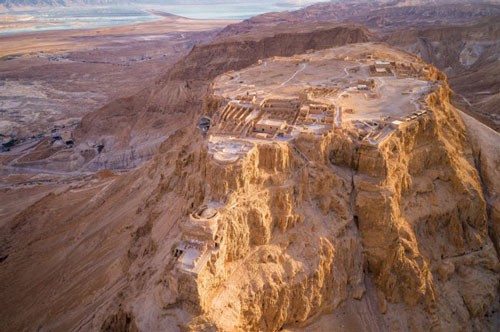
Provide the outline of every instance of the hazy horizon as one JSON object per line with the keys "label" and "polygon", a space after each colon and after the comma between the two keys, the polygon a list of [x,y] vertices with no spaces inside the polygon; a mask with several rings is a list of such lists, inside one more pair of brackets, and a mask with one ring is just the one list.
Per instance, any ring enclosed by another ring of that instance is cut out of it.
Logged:
{"label": "hazy horizon", "polygon": [[253,0],[249,1],[227,0],[203,0],[199,1],[187,0],[57,0],[53,1],[49,0],[0,0],[0,5],[6,9],[15,11],[19,8],[54,7],[52,8],[65,7],[80,8],[98,6],[141,6],[183,6],[187,5],[191,6],[216,5],[255,5],[259,4],[263,6],[293,6],[301,7],[321,2],[329,2],[329,0],[277,0],[273,1]]}
{"label": "hazy horizon", "polygon": [[311,4],[325,1],[297,0],[289,0],[268,2],[260,0],[246,1],[229,1],[225,0],[205,1],[195,3],[191,0],[178,0],[162,1],[156,0],[134,1],[94,1],[83,4],[78,0],[74,1],[61,0],[61,3],[68,3],[68,6],[53,6],[47,7],[45,0],[34,0],[18,1],[0,0],[0,5],[4,6],[9,3],[27,4],[31,2],[34,6],[16,7],[12,10],[5,10],[0,16],[0,22],[5,23],[0,30],[0,34],[8,34],[47,30],[80,29],[96,28],[146,22],[160,19],[161,15],[156,15],[152,10],[194,19],[218,19],[241,20],[265,13],[299,9]]}

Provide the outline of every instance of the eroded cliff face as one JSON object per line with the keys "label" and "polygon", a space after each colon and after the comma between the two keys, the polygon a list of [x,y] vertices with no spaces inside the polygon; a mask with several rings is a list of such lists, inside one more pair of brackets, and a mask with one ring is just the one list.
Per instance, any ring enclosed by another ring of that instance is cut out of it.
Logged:
{"label": "eroded cliff face", "polygon": [[[356,211],[370,272],[374,275],[376,284],[389,302],[403,302],[412,306],[419,305],[432,315],[424,329],[453,330],[476,328],[486,328],[477,318],[486,316],[498,294],[498,258],[488,233],[486,206],[479,177],[472,158],[470,146],[465,136],[465,127],[449,102],[447,87],[442,87],[426,99],[433,110],[432,115],[404,128],[377,148],[361,146],[359,155],[358,172],[355,177],[356,199]],[[481,280],[480,285],[472,286],[477,278]]]}
{"label": "eroded cliff face", "polygon": [[[287,326],[299,326],[324,312],[331,312],[347,299],[375,298],[386,329],[419,331],[494,330],[498,320],[488,318],[498,309],[499,262],[488,229],[488,217],[481,181],[475,168],[470,144],[466,137],[464,124],[450,104],[448,86],[444,83],[427,98],[431,114],[403,126],[378,145],[357,141],[349,130],[338,130],[322,137],[304,135],[292,142],[262,142],[257,144],[237,163],[221,164],[210,156],[206,142],[197,147],[192,145],[184,151],[169,182],[179,181],[176,186],[187,199],[194,192],[201,194],[190,200],[187,211],[207,202],[217,203],[219,210],[218,250],[210,255],[208,263],[197,275],[179,273],[172,262],[168,271],[171,306],[179,306],[194,316],[183,325],[187,330],[215,329],[221,331],[275,331]],[[369,288],[366,280],[373,280],[377,288]]]}
{"label": "eroded cliff face", "polygon": [[[208,321],[219,330],[279,330],[283,325],[300,323],[328,308],[333,308],[348,295],[348,287],[353,287],[362,295],[362,266],[360,242],[348,208],[351,187],[349,173],[340,176],[326,169],[328,165],[313,166],[287,143],[258,144],[240,163],[227,166],[209,160],[204,171],[207,191],[204,201],[215,201],[225,204],[220,210],[220,247],[207,266],[197,277],[199,302],[189,307],[202,315],[203,320]],[[179,296],[190,300],[194,299],[184,294],[182,289]],[[199,328],[195,321],[190,328],[194,330]],[[321,173],[331,173],[325,177]]]}

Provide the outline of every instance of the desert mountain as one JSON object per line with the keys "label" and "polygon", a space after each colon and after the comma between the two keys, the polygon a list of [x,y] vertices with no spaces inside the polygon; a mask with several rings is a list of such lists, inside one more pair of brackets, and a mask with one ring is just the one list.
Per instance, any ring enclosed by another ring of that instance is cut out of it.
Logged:
{"label": "desert mountain", "polygon": [[440,1],[432,4],[401,6],[393,6],[394,2],[384,3],[375,1],[363,2],[345,2],[337,3],[333,2],[319,3],[300,10],[290,12],[272,13],[263,14],[246,20],[239,24],[231,25],[224,31],[229,34],[241,33],[268,24],[275,24],[291,22],[329,21],[340,22],[356,22],[364,25],[375,31],[383,33],[401,28],[415,26],[419,27],[443,24],[459,24],[475,19],[479,19],[500,14],[500,3],[496,1],[474,3],[454,0],[447,2]]}
{"label": "desert mountain", "polygon": [[[497,331],[500,325],[500,203],[499,196],[500,134],[456,109],[450,84],[480,68],[494,68],[494,62],[488,62],[498,49],[490,40],[497,32],[489,18],[469,25],[472,31],[441,26],[429,28],[433,17],[417,17],[423,28],[396,33],[396,25],[410,27],[418,23],[404,21],[397,7],[386,30],[382,20],[372,20],[371,31],[357,23],[315,23],[323,15],[339,15],[318,5],[300,12],[264,15],[227,28],[213,41],[199,45],[155,82],[130,98],[122,98],[86,116],[74,134],[77,147],[69,160],[56,155],[42,160],[50,167],[64,166],[89,171],[138,167],[118,175],[109,170],[83,174],[73,182],[2,189],[3,208],[0,226],[0,320],[5,330],[80,331],[324,331],[335,329],[353,331]],[[446,16],[454,23],[482,19],[496,12],[497,6],[459,7]],[[453,64],[449,79],[439,67]],[[102,152],[83,147],[101,144]],[[460,37],[469,45],[456,49]]]}

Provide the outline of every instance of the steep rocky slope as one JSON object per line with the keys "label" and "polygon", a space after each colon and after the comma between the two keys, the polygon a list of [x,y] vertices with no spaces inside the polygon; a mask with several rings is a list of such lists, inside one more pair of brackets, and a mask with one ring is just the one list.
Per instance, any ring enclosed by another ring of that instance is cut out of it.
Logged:
{"label": "steep rocky slope", "polygon": [[[475,139],[471,145],[463,122],[449,101],[450,91],[441,73],[432,68],[430,76],[441,84],[426,100],[430,115],[404,125],[378,145],[358,141],[356,131],[339,129],[325,136],[304,135],[292,142],[258,141],[240,161],[224,165],[213,158],[207,141],[193,124],[176,131],[162,144],[152,160],[140,168],[120,176],[103,173],[93,181],[60,189],[45,196],[11,219],[2,228],[1,246],[0,295],[5,299],[0,318],[6,329],[136,331],[176,330],[265,331],[305,328],[323,314],[333,314],[350,304],[353,311],[372,308],[361,329],[388,331],[496,331],[499,325],[499,261],[493,242],[498,243],[498,216],[488,200],[498,191],[495,177],[498,161],[498,149],[491,142],[483,154],[484,135],[472,134]],[[189,227],[190,214],[207,204],[217,209],[216,247],[211,249],[204,267],[196,274],[180,274],[175,252]],[[203,105],[187,100],[200,107],[188,109],[192,119],[212,114],[217,108],[210,90],[206,88]],[[188,58],[170,78],[197,68]]]}
{"label": "steep rocky slope", "polygon": [[466,114],[460,113],[467,127],[467,132],[471,141],[476,165],[478,171],[483,183],[483,189],[488,208],[489,221],[490,221],[489,227],[490,235],[497,249],[497,252],[500,252],[500,200],[498,194],[498,189],[500,186],[500,148],[498,144],[500,138],[500,134],[491,130]]}
{"label": "steep rocky slope", "polygon": [[[364,247],[367,252],[369,268],[375,276],[375,282],[390,302],[401,300],[409,305],[421,304],[430,315],[425,330],[458,330],[471,323],[470,328],[487,329],[476,317],[485,315],[497,295],[498,283],[498,258],[489,236],[485,203],[480,180],[474,166],[469,145],[466,140],[464,125],[449,103],[447,88],[442,88],[438,93],[429,97],[428,102],[432,105],[434,117],[427,123],[423,121],[384,146],[379,149],[360,156],[359,165],[365,170],[355,183],[357,191],[356,206]],[[461,288],[461,284],[473,284],[478,275],[485,276],[481,287]],[[379,169],[369,165],[381,165]]]}

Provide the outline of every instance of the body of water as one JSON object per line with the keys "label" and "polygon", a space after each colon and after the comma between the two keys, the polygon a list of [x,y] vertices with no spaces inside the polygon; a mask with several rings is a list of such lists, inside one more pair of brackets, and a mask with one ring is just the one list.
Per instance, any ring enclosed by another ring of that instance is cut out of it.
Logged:
{"label": "body of water", "polygon": [[83,8],[54,8],[39,10],[33,10],[10,13],[0,15],[0,34],[8,34],[26,32],[51,30],[74,29],[84,28],[83,29],[117,26],[134,23],[139,23],[146,22],[158,19],[159,17],[139,8],[129,7],[85,7]]}
{"label": "body of water", "polygon": [[251,1],[244,3],[236,3],[208,4],[165,5],[152,6],[150,7],[161,11],[190,18],[201,19],[246,19],[263,13],[290,10],[295,10],[301,8],[301,6],[283,2],[283,3],[269,1],[268,3],[258,2],[252,2]]}
{"label": "body of water", "polygon": [[262,13],[289,10],[296,10],[310,4],[312,1],[280,2],[273,2],[267,3],[260,1],[243,3],[193,4],[152,5],[120,7],[116,6],[106,7],[92,7],[46,8],[38,10],[20,11],[0,14],[0,34],[7,34],[49,30],[97,28],[115,26],[152,21],[161,18],[147,10],[155,10],[195,19],[245,19]]}

